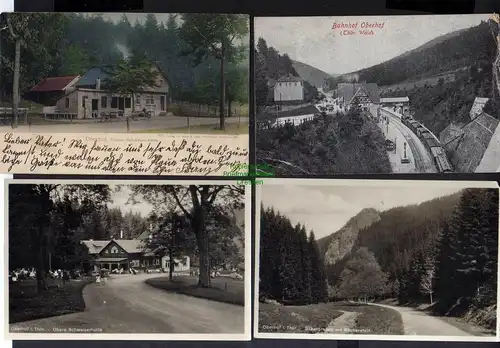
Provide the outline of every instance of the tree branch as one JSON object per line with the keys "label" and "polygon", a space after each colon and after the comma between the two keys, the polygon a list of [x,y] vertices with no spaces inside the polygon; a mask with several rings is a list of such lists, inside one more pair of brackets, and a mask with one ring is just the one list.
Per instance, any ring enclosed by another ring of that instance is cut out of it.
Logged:
{"label": "tree branch", "polygon": [[9,31],[10,34],[14,40],[16,40],[20,37],[14,33],[13,27],[9,16],[7,14],[6,18],[7,24]]}
{"label": "tree branch", "polygon": [[173,196],[176,202],[179,207],[183,212],[189,219],[193,219],[193,217],[184,207],[178,197],[176,193],[174,188],[171,188],[170,192]]}
{"label": "tree branch", "polygon": [[193,27],[205,41],[206,43],[210,45],[212,49],[216,52],[216,56],[218,55],[220,58],[220,53],[218,48],[209,40],[208,39],[207,37],[202,34],[200,30],[195,26],[197,25],[193,25]]}

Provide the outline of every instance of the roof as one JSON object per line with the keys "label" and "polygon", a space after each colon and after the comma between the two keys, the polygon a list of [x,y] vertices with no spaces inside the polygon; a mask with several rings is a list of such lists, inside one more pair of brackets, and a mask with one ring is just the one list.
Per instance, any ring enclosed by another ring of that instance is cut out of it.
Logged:
{"label": "roof", "polygon": [[277,82],[302,82],[302,79],[300,77],[294,76],[290,74],[283,76],[276,81]]}
{"label": "roof", "polygon": [[485,173],[490,172],[500,172],[500,124],[497,124],[489,143],[480,162],[475,171],[476,172]]}
{"label": "roof", "polygon": [[117,244],[128,253],[141,253],[146,251],[146,247],[142,240],[136,239],[129,240],[121,239],[117,239],[113,240],[85,240],[81,242],[86,245],[89,251],[89,254],[99,254],[107,245],[113,241]]}
{"label": "roof", "polygon": [[95,86],[96,81],[98,78],[101,80],[101,84],[107,79],[109,75],[106,73],[105,69],[109,68],[109,66],[96,66],[91,68],[79,79],[75,85],[76,88],[80,87]]}
{"label": "roof", "polygon": [[405,97],[396,97],[384,98],[380,98],[380,103],[400,103],[409,102],[409,97],[407,96]]}
{"label": "roof", "polygon": [[105,258],[101,258],[94,260],[97,262],[118,262],[127,260],[127,258],[109,258],[103,257]]}
{"label": "roof", "polygon": [[446,149],[451,150],[452,155],[450,161],[457,172],[474,172],[483,160],[487,150],[499,124],[500,121],[483,112],[469,123],[462,127],[460,134],[452,140],[445,144]]}
{"label": "roof", "polygon": [[489,98],[486,98],[476,97],[470,111],[469,115],[471,120],[480,115],[483,111],[485,105]]}
{"label": "roof", "polygon": [[350,103],[352,100],[355,94],[361,90],[365,92],[372,101],[373,103],[378,104],[380,101],[380,94],[377,83],[367,83],[364,82],[360,83],[338,83],[337,88],[338,97],[343,99],[345,103]]}
{"label": "roof", "polygon": [[44,92],[63,91],[72,81],[76,79],[79,75],[68,75],[70,76],[48,77],[43,79],[36,85],[29,92]]}

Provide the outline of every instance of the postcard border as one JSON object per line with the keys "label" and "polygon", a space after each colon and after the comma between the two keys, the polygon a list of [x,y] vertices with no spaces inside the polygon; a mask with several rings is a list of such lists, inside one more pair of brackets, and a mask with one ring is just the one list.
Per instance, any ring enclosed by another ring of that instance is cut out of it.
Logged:
{"label": "postcard border", "polygon": [[[498,303],[500,303],[500,286],[498,282],[500,278],[500,266],[497,272],[497,327],[495,336],[434,336],[392,335],[332,334],[280,333],[269,333],[259,332],[259,269],[260,259],[259,255],[260,251],[260,223],[262,195],[262,189],[263,185],[300,185],[323,186],[325,185],[338,186],[411,186],[418,185],[425,186],[434,185],[443,187],[443,185],[463,187],[464,188],[495,188],[500,190],[499,183],[492,181],[444,181],[422,180],[378,180],[370,179],[366,180],[352,179],[286,179],[270,178],[268,179],[262,179],[264,184],[256,186],[255,201],[255,207],[256,207],[254,219],[255,233],[255,253],[254,258],[255,262],[254,297],[254,304],[253,337],[260,339],[279,339],[310,340],[346,340],[365,341],[369,340],[386,341],[406,341],[465,342],[498,342],[500,339],[500,322],[499,318],[500,310]],[[500,218],[499,220],[499,232],[500,230]]]}
{"label": "postcard border", "polygon": [[[251,208],[252,198],[250,185],[243,185],[245,189],[245,253],[245,283],[244,328],[243,333],[231,334],[208,334],[200,333],[176,334],[160,333],[156,334],[118,333],[104,333],[100,334],[90,333],[45,333],[41,334],[33,333],[16,333],[10,332],[9,315],[9,294],[8,290],[9,282],[5,280],[4,289],[4,295],[5,339],[12,340],[106,340],[115,340],[138,341],[147,340],[170,341],[251,341],[251,293],[252,259],[252,243],[251,230],[252,215]],[[5,216],[4,223],[4,251],[9,248],[8,239],[8,232],[9,202],[8,187],[12,184],[32,184],[47,183],[78,184],[110,184],[133,185],[187,185],[191,184],[204,185],[221,185],[230,183],[238,186],[238,180],[233,179],[223,180],[174,180],[170,181],[158,180],[132,180],[128,181],[108,179],[89,180],[81,179],[76,180],[38,179],[4,179],[4,212]],[[5,278],[8,274],[8,252],[4,252],[4,262]]]}

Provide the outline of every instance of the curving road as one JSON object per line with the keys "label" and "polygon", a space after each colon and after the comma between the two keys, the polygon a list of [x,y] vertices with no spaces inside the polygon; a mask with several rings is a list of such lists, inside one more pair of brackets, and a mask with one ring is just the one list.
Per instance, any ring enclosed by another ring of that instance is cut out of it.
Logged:
{"label": "curving road", "polygon": [[405,335],[439,336],[472,336],[471,334],[460,329],[436,317],[431,316],[423,312],[415,310],[416,309],[405,307],[400,307],[371,303],[367,304],[388,308],[396,311],[401,314],[405,332]]}
{"label": "curving road", "polygon": [[156,274],[124,275],[116,276],[105,284],[92,284],[85,287],[83,294],[86,305],[84,312],[14,324],[10,324],[10,333],[22,332],[52,333],[56,327],[61,330],[86,329],[86,333],[92,332],[99,333],[209,333],[213,334],[244,333],[244,307],[217,302],[168,292],[154,288],[144,283],[147,278],[159,277],[157,273]]}

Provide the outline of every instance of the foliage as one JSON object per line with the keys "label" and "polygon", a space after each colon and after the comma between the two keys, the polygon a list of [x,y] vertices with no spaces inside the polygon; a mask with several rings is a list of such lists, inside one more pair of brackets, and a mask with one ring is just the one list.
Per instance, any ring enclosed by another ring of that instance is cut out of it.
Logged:
{"label": "foliage", "polygon": [[[223,254],[227,252],[225,241],[226,232],[234,233],[234,229],[218,228],[224,223],[224,219],[230,216],[235,210],[244,208],[244,189],[239,186],[215,185],[191,185],[185,186],[163,185],[133,185],[130,200],[142,199],[153,205],[155,212],[158,216],[167,212],[177,212],[183,215],[189,226],[189,230],[194,236],[196,240],[196,251],[199,256],[200,264],[199,287],[210,287],[210,273],[212,269],[211,256]],[[221,248],[221,251],[213,251],[213,248]]]}
{"label": "foliage", "polygon": [[321,259],[314,235],[311,230],[308,240],[305,226],[299,224],[293,226],[288,218],[270,208],[266,210],[262,207],[261,222],[259,282],[259,293],[261,297],[275,300],[287,304],[306,304],[317,303],[325,300],[327,295],[326,282],[324,276],[323,263]]}
{"label": "foliage", "polygon": [[[9,254],[9,267],[35,267],[36,272],[38,292],[41,293],[45,288],[45,275],[48,263],[48,252],[53,251],[59,252],[57,261],[70,268],[78,259],[78,249],[73,238],[75,230],[81,223],[83,215],[100,208],[109,200],[109,187],[105,185],[67,185],[45,184],[14,184],[9,186],[9,243],[13,246]],[[26,252],[18,252],[24,248],[34,254],[25,259]],[[27,234],[29,238],[17,238],[21,234]],[[64,213],[68,213],[67,217],[61,217]]]}
{"label": "foliage", "polygon": [[[20,67],[20,90],[22,95],[46,77],[78,74],[93,66],[112,66],[125,59],[135,56],[145,56],[148,60],[157,62],[169,80],[171,98],[179,100],[188,96],[196,96],[197,81],[211,69],[216,81],[220,76],[220,70],[212,67],[216,65],[216,58],[203,60],[194,69],[192,65],[192,56],[184,56],[183,53],[192,48],[191,44],[181,38],[183,22],[179,21],[179,15],[170,14],[165,22],[159,22],[154,14],[148,14],[143,22],[130,23],[125,15],[116,23],[106,19],[100,14],[71,14],[43,13],[29,14],[13,13],[8,15],[15,27],[25,37],[26,45],[22,47]],[[1,96],[6,99],[12,97],[14,62],[14,42],[9,35],[2,35],[0,38],[2,47],[1,60],[3,68],[1,72]],[[248,30],[247,22],[247,33],[237,41],[242,43],[237,45],[234,38],[231,60],[236,68],[245,67],[248,72],[248,61],[241,58],[248,49],[248,44],[245,40]],[[1,24],[5,27],[7,16],[3,16]],[[187,24],[196,25],[195,18]],[[235,79],[243,85],[247,81]],[[194,99],[183,99],[186,101],[199,102]],[[243,28],[232,26],[235,31]],[[237,22],[247,17],[238,17]],[[229,74],[228,83],[233,78]],[[236,89],[248,87],[240,85]],[[230,17],[235,15],[220,15]]]}
{"label": "foliage", "polygon": [[[269,127],[263,126],[258,130],[256,142],[257,158],[260,163],[268,163],[276,168],[276,173],[292,175],[315,174],[380,173],[389,173],[391,169],[389,160],[385,148],[383,135],[374,121],[362,115],[360,109],[353,109],[352,111],[332,117],[328,116],[320,116],[296,126],[288,125],[280,127]],[[272,122],[272,118],[268,122]]]}

